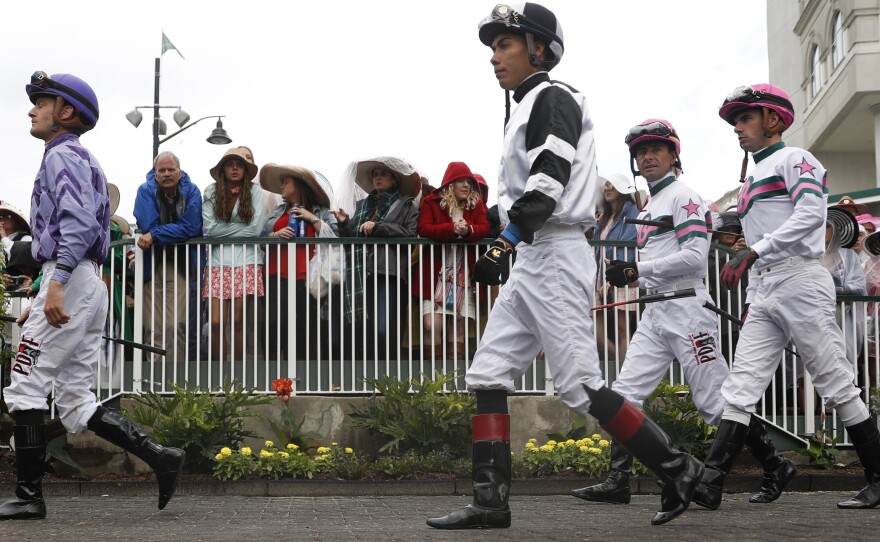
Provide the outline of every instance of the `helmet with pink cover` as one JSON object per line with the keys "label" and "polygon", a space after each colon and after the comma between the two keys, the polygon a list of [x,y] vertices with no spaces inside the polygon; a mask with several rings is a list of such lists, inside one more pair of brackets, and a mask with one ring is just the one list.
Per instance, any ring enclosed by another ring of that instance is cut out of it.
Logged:
{"label": "helmet with pink cover", "polygon": [[793,105],[787,92],[776,86],[769,84],[753,84],[755,85],[738,87],[727,96],[719,110],[720,117],[730,124],[734,125],[734,117],[739,111],[749,108],[766,108],[776,112],[787,128],[791,126],[795,117]]}
{"label": "helmet with pink cover", "polygon": [[630,154],[634,157],[636,147],[641,144],[649,141],[656,140],[663,141],[674,146],[677,157],[680,157],[681,151],[680,139],[671,123],[664,119],[653,119],[648,119],[637,125],[632,127],[625,138],[625,142],[628,146],[630,150]]}

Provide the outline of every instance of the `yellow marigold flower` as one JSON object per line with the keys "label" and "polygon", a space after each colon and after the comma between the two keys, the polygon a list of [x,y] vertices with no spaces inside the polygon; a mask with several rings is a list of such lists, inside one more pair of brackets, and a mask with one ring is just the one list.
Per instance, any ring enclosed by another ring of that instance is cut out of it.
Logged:
{"label": "yellow marigold flower", "polygon": [[353,454],[354,450],[352,448],[348,447],[347,446],[344,450],[345,453],[348,454]]}
{"label": "yellow marigold flower", "polygon": [[231,449],[227,447],[223,447],[220,451],[220,454],[224,456],[230,456],[232,455],[232,451]]}
{"label": "yellow marigold flower", "polygon": [[241,449],[241,453],[245,455],[249,455],[253,452],[252,451],[250,447],[244,447]]}
{"label": "yellow marigold flower", "polygon": [[530,449],[536,448],[535,447],[535,443],[531,441],[530,441],[525,444],[525,448]]}
{"label": "yellow marigold flower", "polygon": [[608,440],[603,439],[599,441],[599,446],[603,448],[606,447],[608,447],[610,444]]}
{"label": "yellow marigold flower", "polygon": [[552,451],[554,447],[551,445],[547,444],[540,446],[540,450],[546,452],[550,452]]}
{"label": "yellow marigold flower", "polygon": [[601,455],[602,451],[601,449],[596,447],[591,447],[593,448],[589,448],[589,453],[596,455]]}
{"label": "yellow marigold flower", "polygon": [[537,442],[537,440],[536,438],[532,438],[528,440],[528,442],[533,444]]}
{"label": "yellow marigold flower", "polygon": [[564,442],[558,442],[555,447],[560,449],[564,449],[566,447],[566,443]]}
{"label": "yellow marigold flower", "polygon": [[281,451],[277,453],[279,454],[278,455],[283,458],[288,458],[289,456],[289,454],[287,452]]}
{"label": "yellow marigold flower", "polygon": [[594,444],[593,440],[588,438],[589,439],[584,439],[584,445],[591,447],[594,445]]}
{"label": "yellow marigold flower", "polygon": [[603,437],[599,434],[594,434],[590,436],[592,437],[591,438],[595,440],[599,440]]}
{"label": "yellow marigold flower", "polygon": [[268,441],[265,441],[265,447],[270,448],[274,447],[274,442],[270,440],[266,440]]}
{"label": "yellow marigold flower", "polygon": [[537,447],[531,447],[533,448],[528,448],[529,451],[533,453],[538,453],[540,449]]}
{"label": "yellow marigold flower", "polygon": [[569,439],[564,443],[568,446],[574,445],[575,443],[574,439]]}
{"label": "yellow marigold flower", "polygon": [[329,455],[325,454],[321,454],[321,455],[316,456],[315,460],[318,461],[325,461],[329,459]]}
{"label": "yellow marigold flower", "polygon": [[270,451],[263,449],[265,450],[261,450],[260,455],[260,456],[264,458],[273,456],[273,453]]}
{"label": "yellow marigold flower", "polygon": [[547,443],[547,445],[551,446],[551,447],[556,445],[558,443],[554,440],[548,440]]}
{"label": "yellow marigold flower", "polygon": [[326,454],[330,452],[331,450],[330,448],[326,447],[320,447],[317,449],[317,453],[320,454]]}
{"label": "yellow marigold flower", "polygon": [[340,445],[336,442],[332,442],[331,445],[332,446],[337,447]]}
{"label": "yellow marigold flower", "polygon": [[589,449],[587,446],[583,445],[582,444],[579,448],[580,451],[586,453],[587,453]]}
{"label": "yellow marigold flower", "polygon": [[298,450],[299,448],[298,444],[290,443],[288,444],[287,444],[286,448],[290,450]]}
{"label": "yellow marigold flower", "polygon": [[584,438],[585,439],[580,439],[576,441],[576,445],[580,447],[581,446],[585,446],[588,439]]}
{"label": "yellow marigold flower", "polygon": [[219,461],[223,460],[225,456],[221,453],[219,453],[215,455],[215,460]]}

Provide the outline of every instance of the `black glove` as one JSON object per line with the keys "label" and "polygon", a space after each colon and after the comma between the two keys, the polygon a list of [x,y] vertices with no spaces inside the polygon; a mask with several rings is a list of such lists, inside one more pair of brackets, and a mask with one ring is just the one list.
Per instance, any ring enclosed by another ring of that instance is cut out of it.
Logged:
{"label": "black glove", "polygon": [[746,321],[747,315],[748,317],[749,307],[750,303],[746,303],[744,306],[743,310],[740,317],[740,322],[739,329],[741,330],[743,327]]}
{"label": "black glove", "polygon": [[474,273],[474,281],[488,285],[499,285],[507,281],[510,271],[510,258],[514,251],[513,249],[509,248],[500,240],[496,239],[490,246],[487,252],[482,255],[475,264]]}
{"label": "black glove", "polygon": [[749,248],[745,248],[736,252],[735,256],[726,263],[720,274],[720,279],[721,283],[726,289],[731,290],[735,289],[744,275],[748,273],[749,268],[753,265],[758,258],[757,252]]}
{"label": "black glove", "polygon": [[636,262],[630,262],[618,260],[611,260],[609,263],[605,273],[605,280],[616,287],[623,287],[636,281],[639,277],[637,266]]}

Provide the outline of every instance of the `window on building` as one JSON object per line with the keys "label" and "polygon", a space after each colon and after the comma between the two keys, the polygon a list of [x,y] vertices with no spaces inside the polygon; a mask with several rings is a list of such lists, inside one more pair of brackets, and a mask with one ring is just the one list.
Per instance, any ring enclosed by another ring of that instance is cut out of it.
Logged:
{"label": "window on building", "polygon": [[811,88],[813,97],[817,96],[822,87],[823,83],[824,75],[822,71],[822,66],[819,48],[816,44],[813,48],[811,56],[811,74],[810,72]]}
{"label": "window on building", "polygon": [[831,45],[832,49],[832,69],[835,69],[842,61],[846,52],[845,35],[842,15],[840,11],[836,11],[832,20],[832,41]]}

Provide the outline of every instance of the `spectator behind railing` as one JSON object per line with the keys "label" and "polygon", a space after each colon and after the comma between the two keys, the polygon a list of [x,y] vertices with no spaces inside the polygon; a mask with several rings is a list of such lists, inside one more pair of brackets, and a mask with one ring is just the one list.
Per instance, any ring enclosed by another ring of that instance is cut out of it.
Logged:
{"label": "spectator behind railing", "polygon": [[[742,225],[735,210],[728,210],[720,214],[720,224],[713,224],[719,233],[713,234],[712,242],[730,250],[728,251],[710,247],[708,265],[709,290],[717,307],[736,316],[741,314],[742,304],[745,300],[745,294],[748,283],[748,276],[744,275],[738,287],[734,290],[718,287],[717,278],[725,263],[730,259],[731,255],[746,247],[745,240],[742,236]],[[721,350],[726,360],[730,361],[734,359],[735,350],[739,335],[739,326],[726,321],[722,321],[720,334]]]}
{"label": "spectator behind railing", "polygon": [[[345,337],[343,344],[347,347],[353,345],[356,355],[360,355],[364,346],[369,357],[384,358],[389,355],[395,358],[399,355],[399,334],[407,302],[405,285],[410,253],[400,253],[407,250],[407,246],[377,244],[356,244],[352,246],[351,257],[346,266],[345,291],[346,323],[361,322],[372,314],[375,320],[362,337],[362,326],[345,325],[346,333],[355,337]],[[418,210],[413,199],[421,187],[421,178],[412,166],[400,158],[384,157],[355,163],[349,169],[350,180],[370,194],[356,203],[354,215],[350,218],[343,209],[334,211],[341,237],[409,238],[417,236]]]}
{"label": "spectator behind railing", "polygon": [[[837,295],[866,295],[866,280],[859,256],[851,249],[841,247],[841,233],[830,215],[825,230],[825,252],[820,260],[823,266],[828,270],[832,277]],[[863,344],[862,329],[854,320],[853,304],[838,304],[836,311],[837,322],[846,339],[846,358],[854,367]],[[835,206],[828,210],[829,215],[834,212]]]}
{"label": "spectator behind railing", "polygon": [[[209,313],[211,332],[210,355],[212,359],[244,360],[245,351],[245,326],[255,318],[256,298],[264,296],[263,269],[264,251],[258,244],[215,245],[211,245],[202,298],[210,298]],[[205,190],[202,211],[205,236],[212,238],[224,238],[259,237],[265,223],[264,190],[252,182],[257,173],[257,167],[246,159],[245,151],[239,148],[228,149],[210,173],[216,181]],[[224,329],[227,325],[231,328],[232,344],[228,348]]]}
{"label": "spectator behind railing", "polygon": [[[110,248],[102,267],[102,280],[107,288],[109,299],[112,306],[113,321],[107,323],[108,331],[111,335],[123,338],[127,340],[132,340],[133,336],[132,315],[126,304],[124,296],[124,290],[130,291],[132,285],[125,283],[133,278],[128,270],[127,246],[116,245]],[[131,227],[123,217],[115,214],[120,201],[120,195],[118,187],[112,183],[108,183],[108,192],[111,214],[109,228],[109,239],[112,244],[131,237]]]}
{"label": "spectator behind railing", "polygon": [[[421,312],[425,333],[425,356],[430,357],[429,347],[434,347],[436,357],[442,357],[444,335],[454,328],[455,336],[451,338],[447,354],[455,359],[464,359],[465,328],[473,325],[476,317],[476,292],[473,279],[473,268],[476,261],[475,247],[453,243],[458,241],[472,243],[488,236],[489,230],[486,207],[480,195],[475,176],[464,162],[451,162],[448,166],[439,189],[423,198],[419,213],[418,235],[446,245],[430,247],[429,258],[422,262],[419,290],[416,295],[423,299]],[[466,326],[464,319],[471,319],[470,325]]]}
{"label": "spectator behind railing", "polygon": [[[332,199],[332,188],[326,178],[304,167],[271,164],[265,164],[260,173],[260,184],[269,193],[280,194],[282,201],[268,216],[262,231],[263,237],[290,239],[303,236],[309,238],[338,238],[338,227],[335,217],[329,210]],[[293,270],[288,269],[288,249],[286,245],[270,245],[268,252],[269,279],[268,292],[268,340],[267,359],[285,359],[291,354],[287,351],[290,308],[288,304],[288,279]],[[315,245],[298,244],[296,248],[295,281],[295,321],[296,357],[301,360],[306,358],[308,344],[317,344],[318,305],[307,289],[307,263],[315,254]]]}
{"label": "spectator behind railing", "polygon": [[[195,341],[198,336],[198,319],[196,315],[196,278],[200,268],[197,246],[180,244],[202,234],[202,199],[200,190],[180,167],[180,160],[172,152],[166,151],[157,155],[152,168],[146,175],[146,181],[138,189],[134,206],[134,215],[141,234],[136,244],[144,253],[143,326],[147,343],[167,349],[169,353],[166,359],[181,362],[187,360],[186,345],[190,343],[190,356],[194,354]],[[186,336],[187,325],[189,325],[191,341]],[[193,279],[188,282],[187,275]]]}
{"label": "spectator behind railing", "polygon": [[31,253],[31,246],[32,242],[31,231],[28,221],[20,209],[6,201],[0,200],[0,240],[2,240],[4,255],[2,275],[6,291],[27,291],[40,270],[40,265],[33,257]]}
{"label": "spectator behind railing", "polygon": [[[601,193],[600,203],[601,211],[594,226],[592,239],[607,241],[636,241],[636,225],[624,223],[624,218],[636,218],[639,213],[633,194],[636,190],[634,182],[629,180],[625,174],[613,173],[606,177],[599,177]],[[601,356],[605,356],[606,349],[610,359],[623,362],[629,340],[636,328],[638,304],[622,305],[615,310],[595,311],[597,346]],[[595,306],[638,298],[638,288],[637,284],[622,288],[616,288],[607,283],[601,275],[602,271],[611,260],[635,261],[635,247],[595,246],[594,250],[599,275],[596,281]]]}

